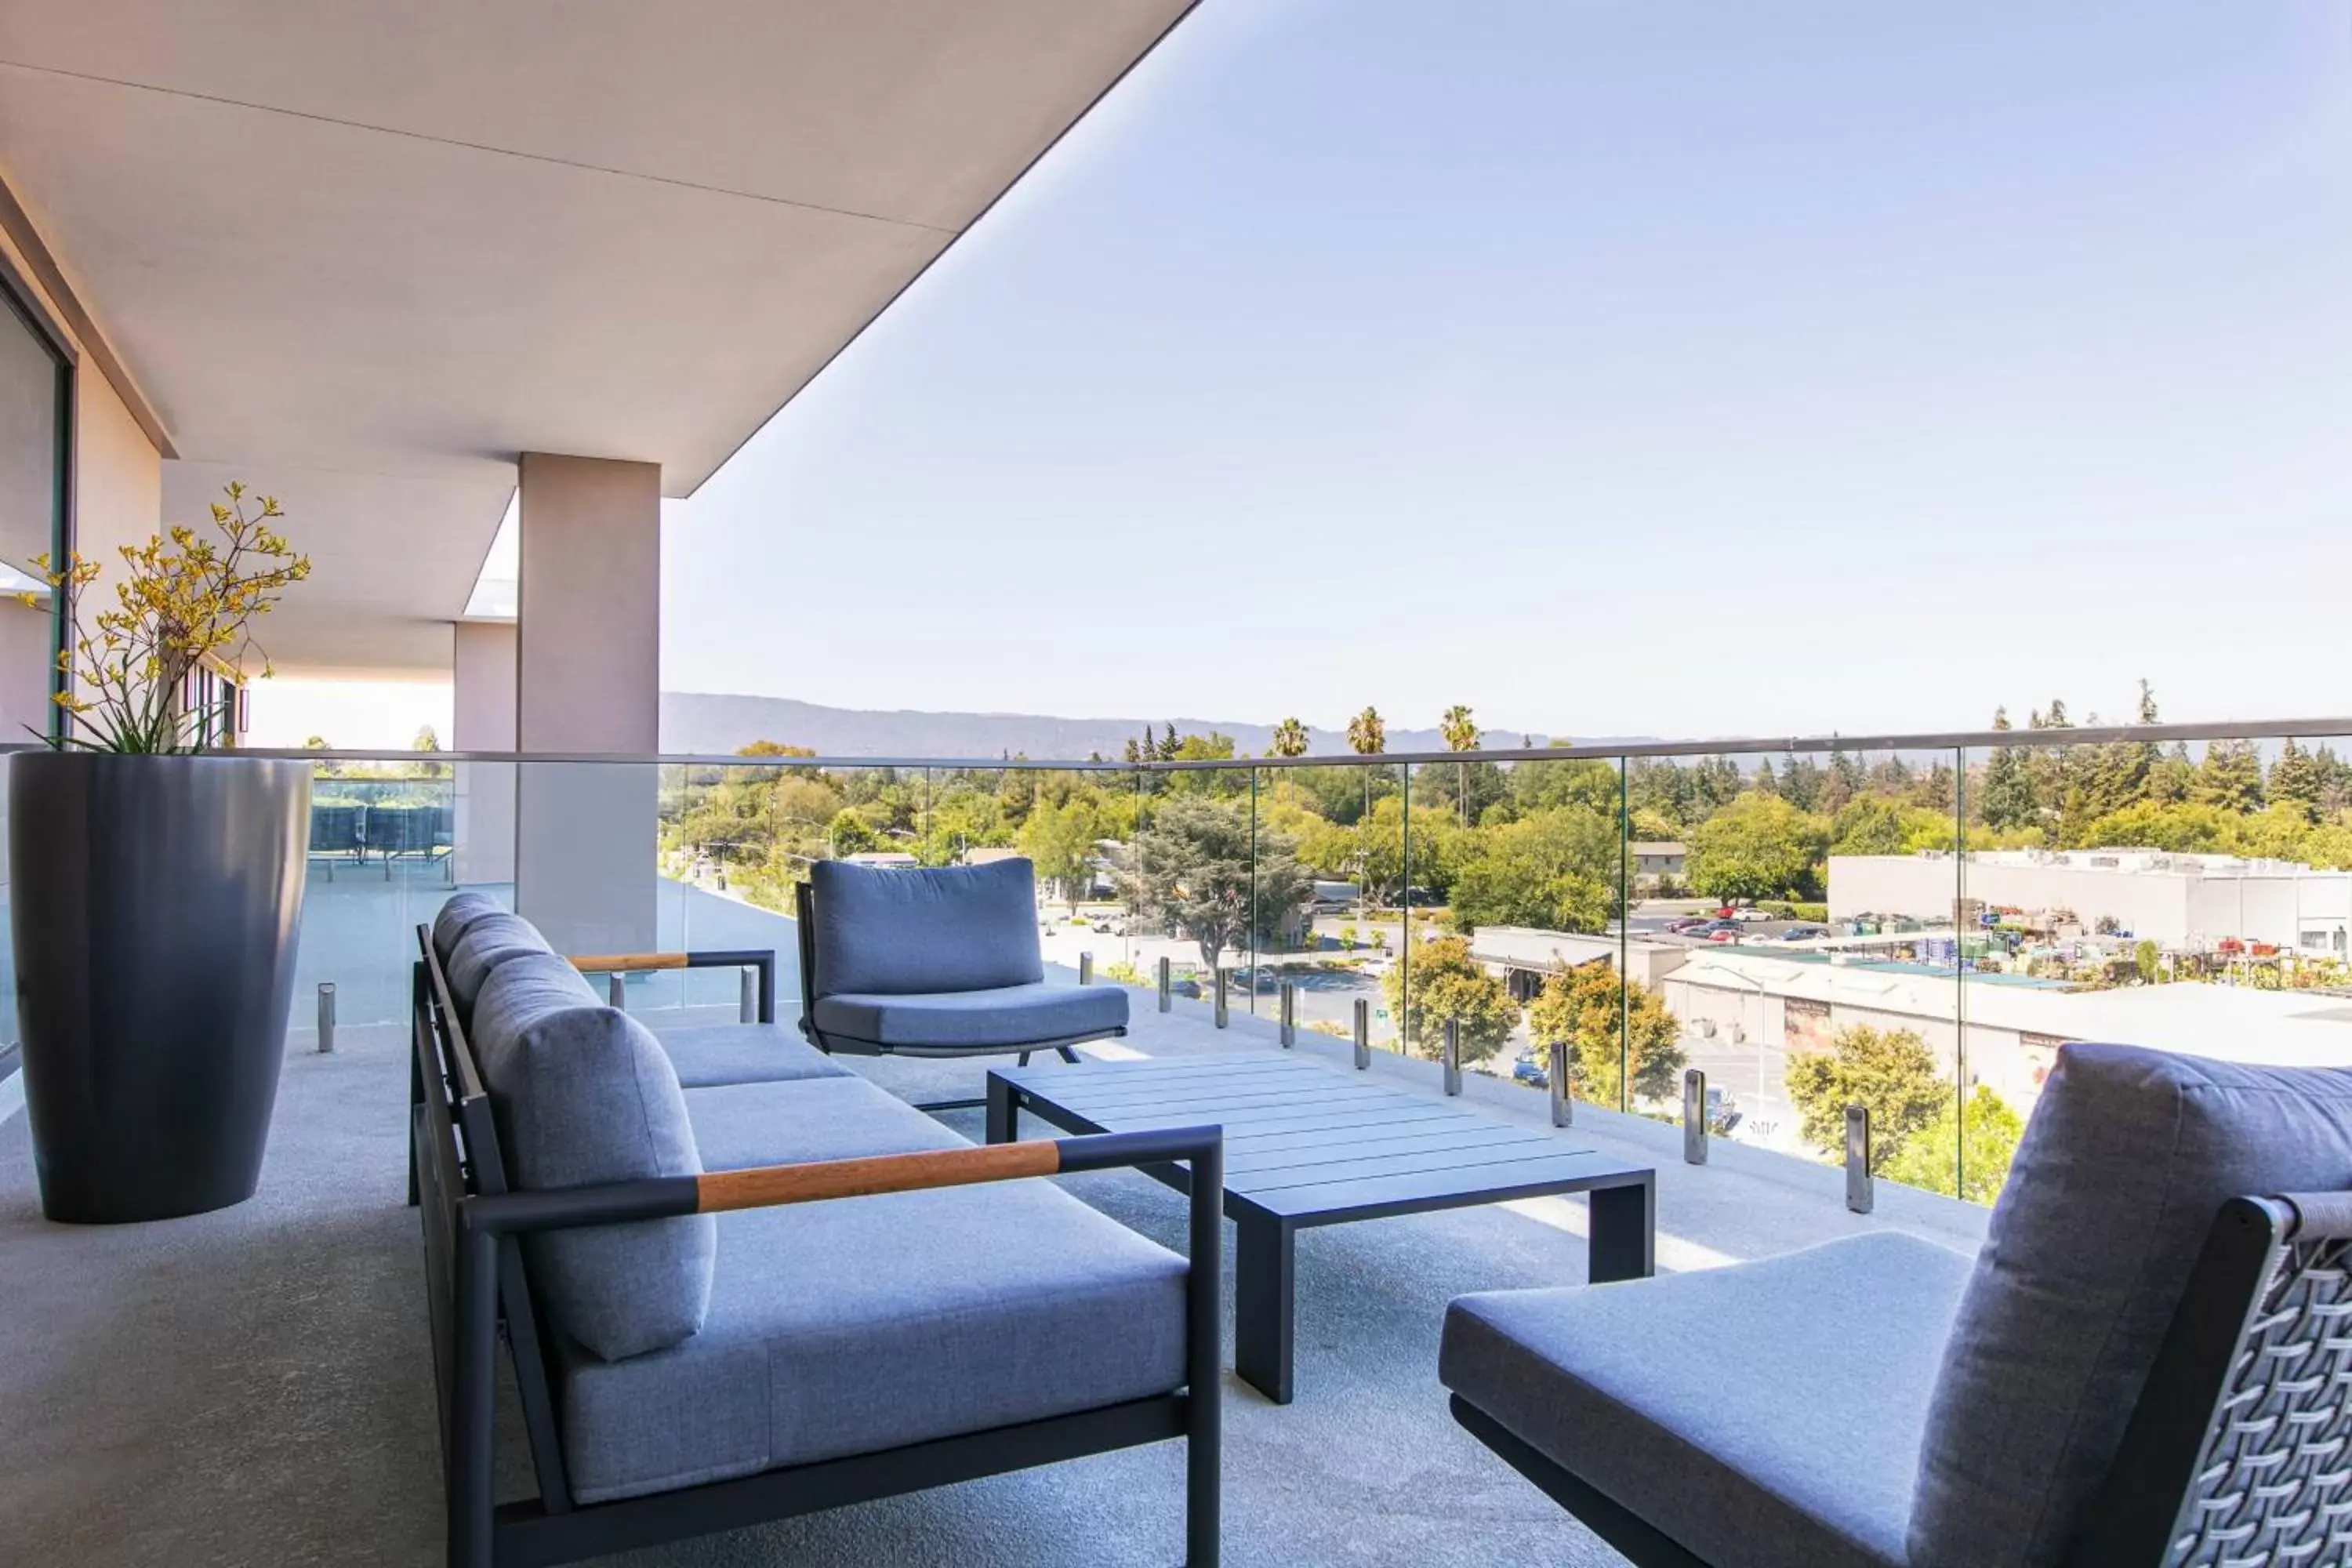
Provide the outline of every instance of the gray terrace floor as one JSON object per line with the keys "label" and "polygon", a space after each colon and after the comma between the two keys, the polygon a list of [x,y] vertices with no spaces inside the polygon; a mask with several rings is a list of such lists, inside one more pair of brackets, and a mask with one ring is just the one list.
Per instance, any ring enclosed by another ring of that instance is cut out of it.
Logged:
{"label": "gray terrace floor", "polygon": [[[367,1019],[405,996],[402,924],[427,915],[446,888],[348,876],[314,890],[303,969],[346,996],[336,1053],[317,1055],[308,1026],[293,1030],[261,1193],[238,1209],[163,1225],[83,1230],[41,1221],[22,1113],[0,1121],[0,1531],[10,1562],[108,1564],[437,1563],[441,1519],[416,1219],[403,1201],[404,1029]],[[1297,1401],[1278,1408],[1227,1374],[1226,1552],[1233,1564],[1599,1564],[1618,1559],[1453,1425],[1433,1370],[1444,1305],[1466,1290],[1582,1280],[1582,1202],[1539,1200],[1307,1231],[1298,1246]],[[1164,1444],[617,1559],[639,1566],[1172,1563],[1181,1554],[1181,1453]],[[1837,1173],[1721,1145],[1706,1167],[1684,1166],[1674,1129],[1580,1109],[1576,1141],[1657,1165],[1660,1268],[1705,1268],[1890,1225],[1966,1251],[1982,1237],[1981,1210],[1885,1188],[1874,1216],[1848,1214]],[[1139,992],[1130,1038],[1099,1049],[1165,1056],[1276,1047],[1271,1026],[1242,1016],[1222,1032],[1197,1004],[1160,1016]],[[789,921],[697,892],[667,894],[664,942],[791,949]],[[1067,1179],[1074,1192],[1139,1230],[1181,1250],[1185,1221],[1180,1198],[1145,1177],[1121,1173]],[[983,1064],[858,1063],[887,1087],[918,1099],[979,1088]],[[1543,1096],[1473,1074],[1467,1097],[1498,1115],[1545,1125]],[[1422,1092],[1439,1092],[1433,1066],[1378,1055],[1371,1071]],[[1298,1049],[1348,1072],[1345,1043],[1305,1035]],[[677,991],[632,989],[632,1008],[676,1006]],[[1725,1398],[1742,1398],[1742,1368],[1723,1366]],[[977,1111],[949,1118],[977,1140]],[[796,1011],[788,971],[782,1012]]]}

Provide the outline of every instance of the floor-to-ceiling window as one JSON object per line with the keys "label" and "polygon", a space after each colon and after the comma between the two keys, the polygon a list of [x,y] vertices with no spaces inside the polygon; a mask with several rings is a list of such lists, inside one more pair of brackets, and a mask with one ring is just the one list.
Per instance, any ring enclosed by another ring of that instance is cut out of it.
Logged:
{"label": "floor-to-ceiling window", "polygon": [[[59,643],[56,605],[41,575],[40,559],[62,560],[66,547],[68,458],[71,402],[69,361],[7,278],[0,274],[0,734],[14,742],[49,732],[58,714],[49,696],[57,689],[55,663]],[[20,602],[22,593],[36,596],[30,607]]]}

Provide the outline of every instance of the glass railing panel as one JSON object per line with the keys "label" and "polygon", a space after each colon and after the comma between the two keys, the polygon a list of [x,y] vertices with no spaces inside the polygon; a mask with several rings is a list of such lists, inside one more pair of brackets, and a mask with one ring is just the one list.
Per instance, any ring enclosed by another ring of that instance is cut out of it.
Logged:
{"label": "glass railing panel", "polygon": [[398,1023],[408,1017],[417,927],[429,924],[445,900],[461,886],[477,888],[504,900],[511,900],[513,774],[488,773],[480,766],[436,762],[407,754],[374,759],[340,759],[315,766],[291,1027],[307,1038],[316,1026],[319,987],[331,984],[338,1028]]}
{"label": "glass railing panel", "polygon": [[1429,787],[1416,784],[1416,800],[1433,791],[1445,822],[1432,836],[1444,849],[1445,903],[1442,925],[1482,974],[1499,984],[1520,1014],[1509,1040],[1484,1065],[1533,1090],[1549,1088],[1551,1044],[1566,1046],[1570,1093],[1581,1102],[1620,1110],[1625,1103],[1625,994],[1620,980],[1628,960],[1622,830],[1622,770],[1616,759],[1540,760],[1501,765],[1469,759],[1424,765]]}
{"label": "glass railing panel", "polygon": [[1281,985],[1294,985],[1298,1029],[1351,1039],[1354,1001],[1377,997],[1377,983],[1340,960],[1337,937],[1319,928],[1329,916],[1349,909],[1305,858],[1309,841],[1331,828],[1318,809],[1318,797],[1301,782],[1302,767],[1269,766],[1256,770],[1253,786],[1254,841],[1254,898],[1256,905],[1257,963],[1272,991],[1254,985],[1252,994],[1260,1012],[1279,1019]]}

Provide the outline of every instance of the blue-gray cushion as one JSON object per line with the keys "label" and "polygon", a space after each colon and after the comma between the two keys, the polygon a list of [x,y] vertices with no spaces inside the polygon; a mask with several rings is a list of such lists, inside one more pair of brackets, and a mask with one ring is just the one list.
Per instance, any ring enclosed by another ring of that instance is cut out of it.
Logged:
{"label": "blue-gray cushion", "polygon": [[810,871],[815,914],[814,938],[817,993],[936,993],[987,989],[1042,981],[1044,973],[1031,862],[1016,858],[977,867],[894,869],[822,860]]}
{"label": "blue-gray cushion", "polygon": [[[719,1268],[703,1331],[670,1351],[610,1364],[565,1351],[562,1417],[565,1458],[576,1497],[590,1503],[1047,1417],[1168,1392],[1183,1385],[1184,1261],[1040,1180],[750,1210],[720,1216]],[[759,1087],[805,1091],[833,1087],[827,1081]]]}
{"label": "blue-gray cushion", "polygon": [[493,969],[507,960],[524,953],[551,952],[550,946],[534,926],[516,914],[502,911],[483,915],[470,922],[455,944],[445,967],[453,1002],[467,1027],[481,987]]}
{"label": "blue-gray cushion", "polygon": [[676,1069],[682,1087],[690,1089],[707,1086],[849,1076],[847,1071],[782,1025],[740,1024],[649,1025]]}
{"label": "blue-gray cushion", "polygon": [[448,963],[456,944],[467,927],[488,915],[505,911],[503,906],[489,895],[478,890],[461,890],[445,900],[432,922],[431,938],[436,953],[445,965]]}
{"label": "blue-gray cushion", "polygon": [[466,1034],[487,1079],[490,1059],[510,1050],[522,1029],[555,1011],[604,1005],[590,982],[566,959],[549,952],[530,951],[509,953],[486,977],[472,1008]]}
{"label": "blue-gray cushion", "polygon": [[2221,1205],[2232,1196],[2352,1187],[2352,1070],[2242,1066],[2129,1047],[2074,1044],[2063,1047],[2021,1142],[1956,1322],[1920,1454],[1920,1483],[1907,1539],[1915,1568],[2001,1563],[2033,1568],[2060,1562],[2108,1468],[2193,1265]]}
{"label": "blue-gray cushion", "polygon": [[[561,959],[524,953],[491,972],[477,1002],[472,1033],[512,1187],[533,1192],[652,1178],[698,1175],[702,1170],[682,1091],[666,1054],[643,1026],[618,1010],[579,1000],[554,972]],[[718,1233],[713,1216],[703,1215],[526,1236],[523,1247],[532,1283],[559,1330],[595,1356],[617,1361],[675,1345],[698,1332],[709,1303]]]}
{"label": "blue-gray cushion", "polygon": [[1100,1035],[1127,1026],[1129,999],[1124,986],[1052,986],[1041,983],[935,994],[840,994],[818,998],[813,1012],[818,1028],[828,1035],[914,1051],[998,1050],[1025,1043]]}
{"label": "blue-gray cushion", "polygon": [[966,1141],[934,1119],[852,1073],[835,1078],[715,1086],[686,1090],[686,1103],[703,1168],[709,1171],[966,1147]]}
{"label": "blue-gray cushion", "polygon": [[1454,1300],[1444,1321],[1438,1374],[1444,1384],[1549,1458],[1673,1537],[1701,1560],[1748,1568],[1884,1568],[1902,1563],[1919,1437],[1947,1329],[1969,1274],[1968,1258],[1899,1233],[1879,1231],[1761,1261],[1610,1285],[1484,1292]]}

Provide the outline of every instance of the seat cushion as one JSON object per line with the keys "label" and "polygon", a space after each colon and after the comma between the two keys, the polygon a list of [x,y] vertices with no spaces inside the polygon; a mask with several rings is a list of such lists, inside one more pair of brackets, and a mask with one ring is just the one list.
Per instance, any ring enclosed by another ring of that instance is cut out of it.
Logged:
{"label": "seat cushion", "polygon": [[478,890],[465,890],[455,893],[443,902],[432,923],[431,939],[436,954],[445,965],[448,963],[456,944],[467,927],[489,914],[505,912],[503,906],[488,894]]}
{"label": "seat cushion", "polygon": [[1478,1293],[1452,1302],[1444,1325],[1439,1375],[1445,1385],[1579,1478],[1663,1531],[1702,1560],[1743,1568],[1881,1568],[1903,1563],[1919,1436],[1948,1328],[1969,1273],[1968,1258],[1899,1233],[1879,1231],[1758,1262],[1611,1285]]}
{"label": "seat cushion", "polygon": [[[1013,1424],[1170,1392],[1183,1384],[1184,1261],[1040,1180],[749,1210],[719,1216],[718,1272],[702,1332],[672,1349],[612,1364],[562,1348],[564,1454],[576,1497],[590,1503]],[[840,1080],[746,1087],[803,1093],[835,1088]]]}
{"label": "seat cushion", "polygon": [[717,1170],[966,1147],[968,1142],[934,1119],[853,1073],[837,1077],[705,1087],[685,1091],[688,1112],[704,1169]]}
{"label": "seat cushion", "polygon": [[1044,973],[1031,862],[1015,858],[979,867],[895,869],[822,860],[811,868],[815,988],[820,997],[840,993],[913,994],[973,991],[1039,982]]}
{"label": "seat cushion", "polygon": [[849,1076],[848,1070],[834,1062],[791,1030],[774,1024],[735,1024],[650,1026],[677,1073],[682,1087],[689,1089],[707,1086]]}
{"label": "seat cushion", "polygon": [[1925,1568],[2000,1562],[2029,1568],[2059,1563],[2105,1476],[2197,1258],[2222,1204],[2233,1196],[2340,1190],[2352,1185],[2352,1070],[2242,1066],[2130,1047],[2075,1044],[2063,1047],[2021,1141],[1955,1327],[1922,1450],[1918,1500],[1909,1535],[1912,1561]]}
{"label": "seat cushion", "polygon": [[[541,1191],[650,1178],[697,1175],[702,1170],[683,1095],[668,1059],[648,1031],[623,1012],[580,998],[558,975],[554,955],[520,953],[491,971],[477,1001],[473,1036],[511,1187]],[[562,1332],[596,1356],[614,1361],[677,1344],[700,1328],[709,1297],[717,1232],[713,1216],[698,1215],[539,1233],[524,1237],[524,1253],[534,1289]]]}
{"label": "seat cushion", "polygon": [[848,994],[819,997],[813,1007],[817,1027],[829,1036],[901,1049],[952,1054],[961,1051],[1000,1050],[1034,1042],[1099,1035],[1125,1027],[1129,1018],[1129,994],[1122,986],[1054,986],[1042,983],[936,994]]}
{"label": "seat cushion", "polygon": [[524,953],[551,952],[550,946],[533,924],[515,914],[499,910],[472,920],[454,944],[445,968],[453,1002],[467,1028],[481,987],[492,970],[506,960]]}

